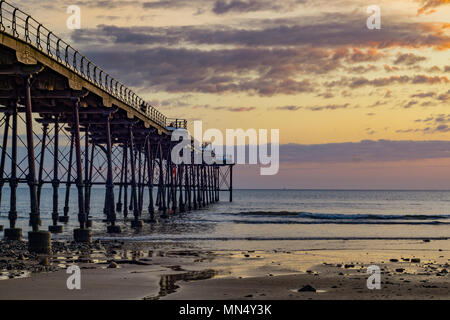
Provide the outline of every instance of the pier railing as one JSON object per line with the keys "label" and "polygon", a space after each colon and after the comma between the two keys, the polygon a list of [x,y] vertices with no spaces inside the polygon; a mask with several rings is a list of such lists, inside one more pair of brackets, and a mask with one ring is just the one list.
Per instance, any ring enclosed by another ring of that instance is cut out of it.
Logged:
{"label": "pier railing", "polygon": [[5,1],[0,1],[0,32],[6,33],[25,42],[54,60],[64,65],[72,71],[91,83],[95,85],[124,103],[143,113],[154,122],[164,127],[168,124],[167,117],[140,97],[134,92],[95,64],[90,60],[29,15]]}
{"label": "pier railing", "polygon": [[187,120],[183,119],[178,119],[168,118],[166,122],[166,127],[180,129],[187,129]]}

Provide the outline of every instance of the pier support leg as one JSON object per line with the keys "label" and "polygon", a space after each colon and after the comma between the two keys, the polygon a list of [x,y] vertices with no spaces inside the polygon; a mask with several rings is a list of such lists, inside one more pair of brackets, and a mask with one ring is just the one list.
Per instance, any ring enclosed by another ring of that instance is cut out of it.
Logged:
{"label": "pier support leg", "polygon": [[92,163],[93,159],[89,160],[89,125],[87,125],[85,129],[85,154],[84,152],[85,157],[84,176],[84,210],[86,218],[86,227],[88,228],[92,227],[92,221],[90,215],[90,200],[89,193],[90,185],[89,176],[90,160]]}
{"label": "pier support leg", "polygon": [[191,187],[193,199],[192,198],[193,208],[195,210],[199,209],[198,208],[196,191],[196,185],[197,181],[196,176],[196,172],[194,164],[191,164],[190,168],[191,174]]}
{"label": "pier support leg", "polygon": [[122,210],[122,191],[123,185],[124,179],[123,181],[124,175],[124,169],[125,155],[123,155],[122,158],[121,168],[120,181],[119,188],[118,201],[116,205],[116,212],[121,212]]}
{"label": "pier support leg", "polygon": [[128,142],[125,142],[123,147],[124,161],[124,187],[123,185],[124,191],[124,207],[123,214],[125,219],[127,218],[128,214]]}
{"label": "pier support leg", "polygon": [[165,185],[166,187],[166,191],[167,201],[166,206],[170,213],[171,207],[172,193],[172,189],[171,178],[172,180],[171,162],[169,156],[170,151],[168,147],[166,161],[166,181]]}
{"label": "pier support leg", "polygon": [[149,198],[149,204],[148,208],[149,216],[149,222],[153,222],[155,221],[154,216],[154,208],[153,189],[154,167],[152,154],[151,145],[151,140],[149,135],[147,138],[147,146],[146,150],[147,156],[148,186]]}
{"label": "pier support leg", "polygon": [[1,204],[2,196],[2,192],[4,184],[4,174],[6,158],[6,153],[8,141],[9,127],[10,118],[10,114],[8,111],[5,115],[4,126],[4,133],[3,137],[2,150],[0,162],[0,206]]}
{"label": "pier support leg", "polygon": [[89,164],[89,168],[88,177],[87,181],[88,185],[85,197],[88,204],[87,207],[88,208],[87,215],[88,219],[87,220],[87,227],[91,228],[93,225],[93,221],[90,217],[89,219],[90,208],[90,204],[92,185],[93,169],[95,150],[96,145],[92,142],[91,150],[91,154]]}
{"label": "pier support leg", "polygon": [[109,224],[107,227],[107,233],[121,233],[121,228],[115,224],[116,220],[114,193],[113,175],[112,160],[112,144],[110,124],[110,117],[108,114],[106,121],[106,136],[107,166],[107,170],[106,193],[106,203],[107,215]]}
{"label": "pier support leg", "polygon": [[37,196],[37,189],[34,150],[32,116],[31,85],[31,76],[27,76],[25,79],[26,111],[26,128],[28,164],[28,182],[30,193],[30,224],[33,230],[28,233],[28,244],[30,252],[40,253],[51,254],[51,236],[49,232],[45,231],[40,231],[39,227],[41,223],[40,219],[38,199]]}
{"label": "pier support leg", "polygon": [[78,194],[78,220],[80,228],[74,230],[74,240],[77,242],[86,242],[90,243],[92,240],[92,231],[87,228],[86,224],[87,218],[85,212],[83,189],[83,172],[81,154],[80,127],[79,118],[79,113],[80,101],[77,97],[74,102],[73,117],[73,127],[75,151],[76,168],[77,174],[76,183]]}
{"label": "pier support leg", "polygon": [[185,205],[183,197],[183,182],[184,170],[184,166],[181,164],[177,166],[179,170],[177,170],[178,178],[179,196],[179,208],[180,212],[185,212]]}
{"label": "pier support leg", "polygon": [[229,171],[230,176],[229,195],[229,202],[232,202],[233,200],[233,167],[231,164],[229,167],[230,169],[230,173]]}
{"label": "pier support leg", "polygon": [[[138,159],[137,157],[138,165],[137,169],[138,171],[138,185],[137,190],[138,195],[137,200],[138,204],[139,216],[141,216],[142,212],[142,184],[143,186],[142,179],[143,175],[142,170],[143,166],[142,165],[142,151],[140,145],[138,148],[138,154],[137,152]],[[144,168],[145,170],[145,165]]]}
{"label": "pier support leg", "polygon": [[72,131],[71,136],[71,142],[70,147],[68,164],[66,185],[64,205],[63,212],[63,216],[58,217],[58,221],[62,223],[66,223],[70,220],[68,215],[69,211],[69,207],[70,191],[72,181],[71,181],[73,156],[74,142],[74,135]]}
{"label": "pier support leg", "polygon": [[159,200],[159,210],[162,218],[167,218],[167,209],[165,199],[165,182],[163,166],[163,157],[162,144],[160,140],[159,145],[159,184],[158,188]]}
{"label": "pier support leg", "polygon": [[40,159],[38,175],[37,194],[37,199],[38,209],[40,210],[41,193],[43,184],[43,172],[45,157],[46,145],[47,141],[48,129],[48,123],[44,123],[43,126],[43,135],[41,143],[41,148]]}
{"label": "pier support leg", "polygon": [[201,168],[201,181],[202,189],[202,206],[205,207],[206,207],[207,203],[206,192],[206,176],[205,178],[206,169],[204,165],[202,165]]}
{"label": "pier support leg", "polygon": [[190,211],[192,210],[192,197],[191,186],[192,182],[191,175],[191,165],[187,164],[189,165],[186,165],[185,176],[186,181],[185,182],[185,186],[187,194],[186,199],[187,197],[187,210]]}
{"label": "pier support leg", "polygon": [[175,165],[173,163],[171,157],[171,152],[169,148],[168,156],[170,167],[169,165],[170,171],[170,184],[171,194],[172,210],[173,214],[177,213],[178,212],[177,199],[177,189],[178,183],[177,178],[179,174],[178,170],[179,168]]}
{"label": "pier support leg", "polygon": [[[10,114],[8,111],[5,115],[4,126],[4,133],[3,137],[2,150],[0,162],[0,204],[1,206],[2,192],[4,184],[4,173],[6,158],[6,150],[7,148],[9,128]],[[2,226],[4,225],[0,225],[0,232],[2,232],[4,227]]]}
{"label": "pier support leg", "polygon": [[22,240],[22,229],[16,228],[17,212],[17,188],[18,184],[17,173],[17,145],[18,141],[17,132],[18,127],[17,124],[17,102],[11,102],[12,116],[12,136],[11,167],[11,173],[9,182],[10,188],[10,208],[8,216],[10,225],[10,228],[4,229],[4,235],[6,240]]}
{"label": "pier support leg", "polygon": [[49,226],[49,231],[52,233],[61,233],[63,230],[63,226],[58,224],[59,213],[58,212],[58,191],[60,183],[59,176],[59,168],[58,164],[59,160],[59,116],[55,114],[54,133],[54,138],[53,171],[53,181],[52,179],[53,196],[52,225]]}
{"label": "pier support leg", "polygon": [[137,193],[136,177],[135,172],[136,174],[136,166],[134,148],[134,139],[132,126],[130,124],[129,129],[130,152],[131,172],[132,197],[133,205],[133,211],[134,219],[131,224],[132,228],[142,228],[143,224],[142,220],[139,220],[140,213],[139,213]]}
{"label": "pier support leg", "polygon": [[216,198],[216,202],[218,202],[220,201],[219,192],[219,187],[220,183],[219,178],[220,180],[220,175],[219,171],[220,169],[221,168],[217,167],[215,169],[215,188]]}

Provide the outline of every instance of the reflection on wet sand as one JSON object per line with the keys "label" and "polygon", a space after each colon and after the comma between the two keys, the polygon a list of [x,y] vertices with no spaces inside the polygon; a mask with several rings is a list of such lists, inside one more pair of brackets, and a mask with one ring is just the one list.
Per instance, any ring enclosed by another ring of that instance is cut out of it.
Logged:
{"label": "reflection on wet sand", "polygon": [[209,270],[197,271],[193,271],[182,273],[176,274],[162,275],[160,281],[160,290],[158,295],[154,297],[145,297],[144,300],[156,300],[162,297],[172,293],[176,292],[176,290],[180,288],[176,283],[179,281],[190,282],[188,281],[204,280],[213,278],[217,272],[213,270],[207,269]]}
{"label": "reflection on wet sand", "polygon": [[[76,264],[82,269],[82,278],[91,280],[83,284],[91,288],[82,292],[84,299],[101,299],[105,296],[138,299],[237,299],[254,297],[299,299],[312,298],[377,298],[382,299],[396,297],[447,298],[450,286],[448,253],[450,249],[448,241],[383,241],[303,242],[297,244],[310,249],[287,250],[279,249],[234,249],[208,250],[193,243],[171,242],[137,242],[116,240],[112,241],[97,241],[90,245],[54,241],[51,256],[30,254],[27,249],[26,242],[0,242],[0,284],[0,296],[21,298],[25,295],[31,295],[36,279],[46,288],[47,298],[58,298],[61,294],[71,298],[77,298],[65,288],[66,274],[65,270],[69,265]],[[367,267],[373,264],[381,266],[383,290],[378,294],[368,291],[365,286]],[[298,289],[310,285],[316,289],[315,294],[299,292]],[[320,249],[338,245],[340,249]],[[33,281],[15,278],[34,277]],[[18,291],[17,282],[25,290]],[[39,273],[46,273],[45,277],[40,277]]]}

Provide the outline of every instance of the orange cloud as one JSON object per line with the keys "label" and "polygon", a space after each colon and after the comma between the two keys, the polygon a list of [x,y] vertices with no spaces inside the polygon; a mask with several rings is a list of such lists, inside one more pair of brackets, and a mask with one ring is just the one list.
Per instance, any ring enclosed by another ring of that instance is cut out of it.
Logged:
{"label": "orange cloud", "polygon": [[419,1],[423,4],[422,5],[418,10],[417,15],[426,14],[430,14],[435,12],[436,10],[435,8],[442,5],[449,4],[450,2],[450,0],[421,0]]}

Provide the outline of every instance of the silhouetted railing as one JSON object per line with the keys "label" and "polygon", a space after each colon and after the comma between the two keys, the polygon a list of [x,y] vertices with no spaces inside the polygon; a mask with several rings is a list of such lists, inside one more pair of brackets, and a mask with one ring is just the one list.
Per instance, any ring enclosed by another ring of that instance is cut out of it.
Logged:
{"label": "silhouetted railing", "polygon": [[183,119],[167,119],[166,126],[168,127],[180,129],[187,129],[187,120]]}
{"label": "silhouetted railing", "polygon": [[29,15],[5,1],[0,1],[0,31],[26,42],[47,56],[64,65],[77,74],[119,100],[144,114],[152,120],[165,128],[167,122],[167,118],[155,108],[146,102],[123,84],[118,81],[72,47]]}

